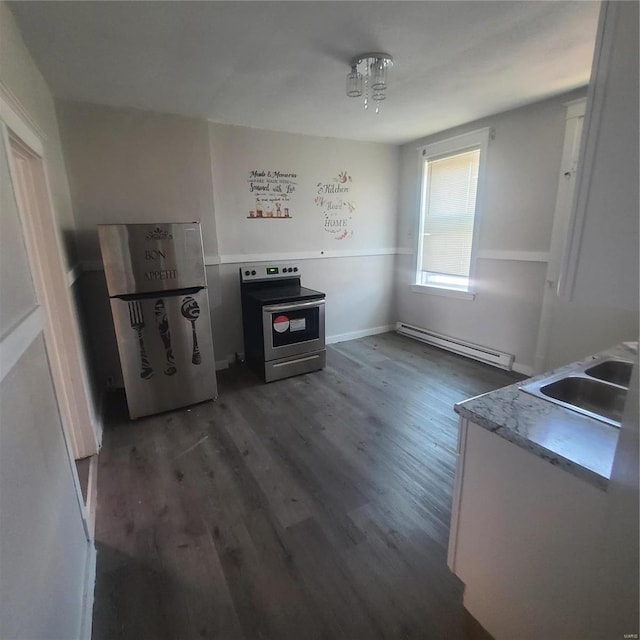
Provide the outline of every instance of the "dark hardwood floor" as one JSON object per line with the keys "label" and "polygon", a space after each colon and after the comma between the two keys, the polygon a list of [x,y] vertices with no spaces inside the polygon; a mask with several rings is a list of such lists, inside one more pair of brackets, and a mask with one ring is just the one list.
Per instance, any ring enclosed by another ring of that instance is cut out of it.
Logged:
{"label": "dark hardwood floor", "polygon": [[98,549],[93,638],[150,640],[203,638],[259,640],[464,639],[481,637],[483,631],[466,617],[462,604],[462,583],[445,567],[454,474],[457,422],[453,403],[513,382],[515,376],[391,333],[329,346],[326,370],[265,385],[242,366],[219,372],[219,400],[129,423],[122,394],[112,397],[99,464],[96,541]]}

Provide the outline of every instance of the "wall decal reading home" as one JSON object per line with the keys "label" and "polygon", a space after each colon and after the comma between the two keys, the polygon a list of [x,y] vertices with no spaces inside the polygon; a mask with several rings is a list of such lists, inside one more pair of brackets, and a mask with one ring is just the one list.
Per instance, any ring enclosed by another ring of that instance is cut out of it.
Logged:
{"label": "wall decal reading home", "polygon": [[290,208],[291,198],[295,194],[297,186],[297,173],[272,170],[251,170],[247,181],[249,193],[254,197],[255,202],[249,212],[247,217],[252,219],[261,218],[291,218]]}
{"label": "wall decal reading home", "polygon": [[352,178],[346,171],[342,171],[329,182],[318,182],[316,186],[316,196],[313,201],[324,213],[324,230],[337,240],[341,240],[354,235],[351,226],[354,212],[356,208],[356,204],[349,196],[352,186]]}

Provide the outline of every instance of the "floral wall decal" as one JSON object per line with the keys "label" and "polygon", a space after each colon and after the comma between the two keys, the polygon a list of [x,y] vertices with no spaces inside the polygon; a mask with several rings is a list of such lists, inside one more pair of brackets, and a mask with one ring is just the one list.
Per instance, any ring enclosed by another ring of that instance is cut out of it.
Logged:
{"label": "floral wall decal", "polygon": [[352,223],[357,206],[353,199],[348,199],[352,186],[353,180],[347,171],[340,171],[334,178],[326,182],[317,182],[316,187],[316,195],[314,199],[315,205],[324,212],[324,230],[336,240],[342,240],[353,236]]}

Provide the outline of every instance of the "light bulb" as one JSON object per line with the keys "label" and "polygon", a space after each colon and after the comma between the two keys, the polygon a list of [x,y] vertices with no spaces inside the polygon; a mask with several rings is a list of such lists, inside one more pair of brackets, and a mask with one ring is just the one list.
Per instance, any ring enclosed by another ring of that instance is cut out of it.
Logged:
{"label": "light bulb", "polygon": [[358,72],[356,67],[352,66],[350,73],[348,73],[346,83],[346,92],[348,97],[361,97],[363,90],[362,92],[363,79],[362,74]]}
{"label": "light bulb", "polygon": [[386,61],[382,58],[377,58],[370,64],[371,76],[371,87],[375,90],[382,90],[386,89]]}

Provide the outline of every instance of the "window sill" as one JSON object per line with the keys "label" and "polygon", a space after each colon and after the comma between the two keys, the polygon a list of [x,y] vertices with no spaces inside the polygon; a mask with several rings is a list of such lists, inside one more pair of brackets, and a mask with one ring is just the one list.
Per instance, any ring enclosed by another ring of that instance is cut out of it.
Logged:
{"label": "window sill", "polygon": [[472,292],[463,290],[432,286],[431,285],[411,284],[410,287],[413,292],[422,293],[467,300],[474,300],[476,294]]}

